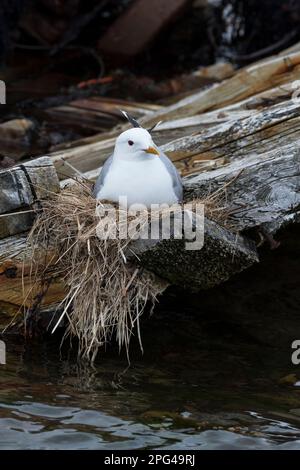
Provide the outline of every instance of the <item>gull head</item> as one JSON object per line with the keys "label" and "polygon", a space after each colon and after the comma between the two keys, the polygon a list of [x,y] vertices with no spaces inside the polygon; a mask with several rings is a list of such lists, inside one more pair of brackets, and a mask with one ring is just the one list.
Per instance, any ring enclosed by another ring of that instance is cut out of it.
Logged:
{"label": "gull head", "polygon": [[150,158],[157,158],[159,155],[159,151],[155,145],[150,134],[146,129],[140,128],[134,128],[125,131],[119,135],[116,141],[114,155],[117,158],[131,160],[144,160]]}

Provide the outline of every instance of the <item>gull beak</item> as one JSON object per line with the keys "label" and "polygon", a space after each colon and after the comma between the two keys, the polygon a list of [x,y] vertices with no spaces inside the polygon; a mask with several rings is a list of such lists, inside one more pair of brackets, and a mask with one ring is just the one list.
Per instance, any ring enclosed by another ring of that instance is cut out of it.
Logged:
{"label": "gull beak", "polygon": [[144,149],[145,152],[151,154],[159,155],[159,151],[155,148],[151,146],[150,146],[146,149]]}

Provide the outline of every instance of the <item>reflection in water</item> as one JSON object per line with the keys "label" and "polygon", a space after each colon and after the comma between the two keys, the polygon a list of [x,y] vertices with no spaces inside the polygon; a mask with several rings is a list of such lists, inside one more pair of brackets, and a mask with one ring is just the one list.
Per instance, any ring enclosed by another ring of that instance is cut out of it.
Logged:
{"label": "reflection in water", "polygon": [[[111,350],[104,352],[93,369],[59,353],[58,340],[53,339],[36,344],[26,345],[22,340],[7,337],[7,366],[0,366],[0,449],[67,449],[157,449],[270,448],[283,449],[300,448],[300,392],[298,367],[291,365],[291,342],[300,337],[298,304],[300,295],[298,284],[300,266],[296,255],[299,248],[290,241],[288,250],[283,247],[278,253],[266,254],[264,265],[257,266],[217,290],[191,296],[170,291],[151,318],[144,317],[142,327],[145,355],[141,354],[137,343],[132,345],[130,368],[123,353],[120,357],[117,351]],[[280,276],[274,274],[280,261]]]}

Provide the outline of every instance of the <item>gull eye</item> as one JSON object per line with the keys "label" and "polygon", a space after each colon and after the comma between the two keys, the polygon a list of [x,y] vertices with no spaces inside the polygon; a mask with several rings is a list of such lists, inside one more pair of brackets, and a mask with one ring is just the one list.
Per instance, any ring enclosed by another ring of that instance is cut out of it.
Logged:
{"label": "gull eye", "polygon": [[129,140],[128,143],[128,145],[132,146],[134,143],[132,140]]}

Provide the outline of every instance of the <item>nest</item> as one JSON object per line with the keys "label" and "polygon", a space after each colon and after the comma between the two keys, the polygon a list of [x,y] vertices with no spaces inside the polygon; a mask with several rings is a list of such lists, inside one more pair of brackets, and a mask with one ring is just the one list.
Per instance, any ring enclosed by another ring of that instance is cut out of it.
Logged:
{"label": "nest", "polygon": [[[124,346],[128,354],[129,343],[134,330],[137,334],[142,349],[139,320],[147,305],[152,310],[160,293],[166,288],[167,283],[139,266],[138,260],[128,260],[127,255],[132,238],[129,234],[126,239],[118,236],[121,230],[121,220],[128,216],[124,209],[116,207],[117,218],[115,226],[117,234],[115,238],[104,239],[98,237],[99,223],[99,214],[96,210],[99,204],[105,209],[105,202],[100,203],[92,197],[90,187],[82,182],[78,182],[42,202],[43,210],[39,212],[28,239],[33,249],[32,274],[35,284],[39,283],[39,291],[45,293],[52,279],[60,278],[67,289],[65,295],[59,307],[60,317],[51,327],[53,332],[64,318],[67,322],[65,336],[77,337],[79,341],[79,355],[93,362],[100,346],[105,346],[115,336],[120,349]],[[206,214],[220,222],[225,220],[224,209],[219,203],[219,196],[213,195],[205,199]],[[148,222],[148,214],[145,210],[144,224]],[[43,253],[43,259],[41,263],[41,253]]]}

